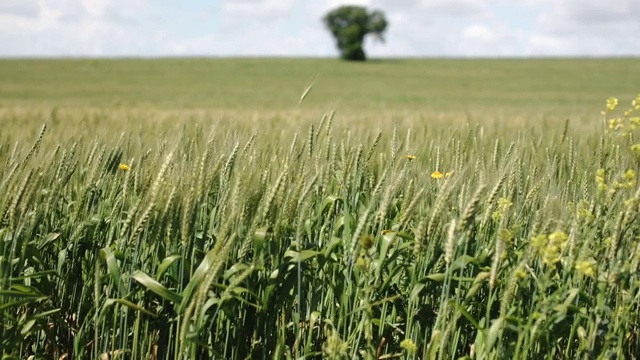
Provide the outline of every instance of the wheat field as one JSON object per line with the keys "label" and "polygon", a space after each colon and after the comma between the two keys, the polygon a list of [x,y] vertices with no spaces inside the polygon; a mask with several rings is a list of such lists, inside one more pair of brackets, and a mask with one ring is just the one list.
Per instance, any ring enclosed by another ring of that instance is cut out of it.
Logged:
{"label": "wheat field", "polygon": [[[464,94],[442,107],[381,103],[370,93],[365,103],[343,101],[333,112],[331,95],[305,79],[281,105],[266,89],[261,104],[236,95],[228,108],[193,98],[185,103],[167,93],[156,107],[151,90],[131,99],[134,104],[115,104],[127,94],[111,89],[111,98],[93,101],[86,96],[98,96],[78,85],[60,89],[62,101],[46,94],[47,78],[63,76],[50,70],[37,76],[44,85],[29,95],[0,97],[0,165],[0,350],[3,359],[512,359],[634,359],[640,354],[640,220],[640,188],[636,180],[640,167],[640,94],[611,86],[617,94],[595,94],[552,99],[500,106],[472,93],[466,107],[457,108]],[[2,83],[3,95],[33,80],[24,74]],[[573,116],[552,116],[553,111],[571,112]],[[387,95],[407,96],[395,87]],[[234,84],[232,93],[250,85]]]}

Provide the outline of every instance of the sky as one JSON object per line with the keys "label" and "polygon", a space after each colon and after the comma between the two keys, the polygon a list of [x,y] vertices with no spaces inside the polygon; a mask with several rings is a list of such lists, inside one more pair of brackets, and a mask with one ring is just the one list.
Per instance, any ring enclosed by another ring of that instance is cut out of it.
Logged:
{"label": "sky", "polygon": [[365,49],[369,57],[465,57],[640,56],[640,0],[335,0],[20,0],[0,0],[0,57],[117,57],[196,56],[265,56],[332,57],[338,55],[333,39],[321,22],[322,16],[331,9],[341,5],[360,5],[385,12],[389,24],[384,43],[367,38]]}

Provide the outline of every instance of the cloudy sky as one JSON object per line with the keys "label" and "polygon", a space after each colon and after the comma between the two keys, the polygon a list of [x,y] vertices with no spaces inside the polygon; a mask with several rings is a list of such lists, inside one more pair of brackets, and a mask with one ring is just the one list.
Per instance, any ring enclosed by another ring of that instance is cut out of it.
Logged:
{"label": "cloudy sky", "polygon": [[344,4],[358,4],[385,11],[390,23],[385,44],[367,41],[366,51],[373,57],[406,56],[601,56],[640,55],[640,0],[339,0],[68,0],[0,0],[0,57],[45,56],[296,56],[324,57],[337,55],[332,39],[319,20],[332,7]]}

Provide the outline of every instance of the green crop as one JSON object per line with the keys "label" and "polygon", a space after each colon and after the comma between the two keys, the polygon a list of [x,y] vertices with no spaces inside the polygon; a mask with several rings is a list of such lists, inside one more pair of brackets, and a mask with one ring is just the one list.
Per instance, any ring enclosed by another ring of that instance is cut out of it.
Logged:
{"label": "green crop", "polygon": [[[582,124],[517,124],[507,127],[469,123],[411,121],[382,124],[379,129],[335,112],[317,120],[273,118],[251,126],[251,120],[215,121],[191,114],[176,122],[177,114],[163,118],[137,111],[138,125],[98,113],[52,113],[39,133],[31,133],[31,142],[13,140],[26,136],[19,126],[5,127],[0,145],[0,347],[4,359],[74,358],[115,359],[407,358],[412,359],[632,358],[639,353],[640,253],[638,124],[640,98],[627,109],[609,99],[601,122],[589,127]],[[41,122],[31,114],[4,113],[5,119],[20,119],[26,125]]]}

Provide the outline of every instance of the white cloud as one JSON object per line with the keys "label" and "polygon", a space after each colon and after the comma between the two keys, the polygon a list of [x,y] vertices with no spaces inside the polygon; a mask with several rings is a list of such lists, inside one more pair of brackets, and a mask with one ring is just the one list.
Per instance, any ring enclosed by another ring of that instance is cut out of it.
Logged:
{"label": "white cloud", "polygon": [[225,16],[246,16],[259,19],[266,21],[276,20],[284,16],[288,15],[295,5],[297,0],[225,0],[222,6],[222,10]]}
{"label": "white cloud", "polygon": [[99,17],[103,15],[108,5],[108,0],[82,0],[81,3],[84,10],[90,15],[97,17]]}
{"label": "white cloud", "polygon": [[475,25],[467,27],[463,30],[462,34],[463,38],[468,39],[474,41],[491,42],[495,39],[495,35],[493,31],[485,26],[481,25]]}
{"label": "white cloud", "polygon": [[19,56],[72,56],[85,55],[94,56],[135,54],[141,50],[147,50],[139,44],[146,40],[147,34],[136,30],[136,14],[140,14],[147,6],[146,0],[84,0],[80,1],[60,0],[53,2],[41,0],[24,2],[30,6],[29,16],[7,10],[8,6],[0,7],[0,55]]}
{"label": "white cloud", "polygon": [[605,22],[613,22],[631,20],[636,22],[640,22],[640,3],[636,0],[621,0],[613,2],[598,0],[562,0],[555,3],[553,16],[577,23],[590,24]]}
{"label": "white cloud", "polygon": [[37,17],[39,12],[39,7],[38,3],[34,0],[6,0],[0,3],[0,14],[4,14],[33,18]]}
{"label": "white cloud", "polygon": [[426,10],[433,15],[440,16],[473,16],[485,14],[487,9],[486,2],[482,0],[424,0],[420,3],[422,8]]}
{"label": "white cloud", "polygon": [[0,56],[59,55],[85,55],[106,56],[133,55],[242,55],[333,56],[337,54],[332,39],[319,20],[329,9],[346,4],[361,5],[385,11],[390,24],[384,45],[368,39],[365,45],[369,56],[458,56],[611,55],[640,54],[640,0],[623,0],[613,3],[603,0],[527,0],[519,3],[506,0],[331,0],[315,1],[289,0],[222,0],[216,5],[190,2],[190,8],[184,3],[167,3],[174,8],[164,8],[148,0],[0,0]]}
{"label": "white cloud", "polygon": [[325,8],[327,9],[334,8],[345,5],[369,6],[370,6],[372,2],[371,0],[326,0],[326,3]]}
{"label": "white cloud", "polygon": [[548,49],[553,54],[580,55],[640,55],[640,39],[637,35],[640,31],[640,2],[633,0],[622,0],[615,3],[596,0],[562,0],[556,1],[546,0],[544,5],[549,10],[538,16],[537,27],[532,35],[532,43],[537,45],[544,44],[541,48]]}

